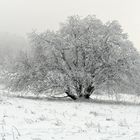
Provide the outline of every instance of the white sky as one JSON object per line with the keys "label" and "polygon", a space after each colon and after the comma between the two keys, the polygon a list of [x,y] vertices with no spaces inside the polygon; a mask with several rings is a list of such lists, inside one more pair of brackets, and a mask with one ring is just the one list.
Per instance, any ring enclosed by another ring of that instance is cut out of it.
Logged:
{"label": "white sky", "polygon": [[68,16],[75,15],[85,16],[90,15],[95,15],[104,22],[110,20],[118,20],[123,27],[124,31],[128,33],[129,35],[130,40],[132,40],[136,48],[140,51],[140,43],[139,39],[140,35],[140,0],[0,0],[0,32],[7,32],[19,34],[21,35],[25,35],[30,32],[34,29],[36,29],[39,31],[43,31],[47,29],[55,30],[59,27],[59,23],[61,22],[65,22],[65,21]]}

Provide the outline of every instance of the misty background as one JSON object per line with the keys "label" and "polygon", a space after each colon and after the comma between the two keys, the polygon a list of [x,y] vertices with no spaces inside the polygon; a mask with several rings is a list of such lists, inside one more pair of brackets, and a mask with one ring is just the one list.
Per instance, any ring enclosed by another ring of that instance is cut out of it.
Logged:
{"label": "misty background", "polygon": [[[117,20],[118,20],[120,24],[121,24],[124,30],[124,32],[127,32],[129,36],[129,39],[133,42],[135,47],[140,51],[140,44],[139,40],[140,32],[140,20],[139,16],[140,10],[139,6],[140,4],[139,0],[105,0],[107,1],[97,0],[61,0],[58,1],[56,0],[11,0],[13,1],[6,0],[0,0],[0,40],[4,40],[2,41],[6,43],[6,47],[8,42],[12,45],[11,42],[5,39],[5,34],[9,34],[8,36],[9,40],[13,40],[13,43],[16,39],[16,37],[12,37],[15,36],[19,36],[21,37],[17,37],[17,43],[18,45],[19,39],[22,43],[27,45],[27,33],[29,33],[33,31],[31,30],[36,30],[40,32],[48,29],[53,30],[57,30],[58,28],[60,23],[66,21],[67,17],[72,15],[76,15],[76,14],[82,17],[89,15],[95,15],[104,22],[108,21]],[[23,46],[23,44],[22,46],[21,44],[21,49]],[[15,44],[14,46],[17,48]]]}

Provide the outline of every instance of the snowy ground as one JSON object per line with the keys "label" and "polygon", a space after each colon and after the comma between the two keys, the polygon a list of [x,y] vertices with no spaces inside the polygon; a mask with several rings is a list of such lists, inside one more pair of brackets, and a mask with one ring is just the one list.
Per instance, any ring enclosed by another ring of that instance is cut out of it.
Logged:
{"label": "snowy ground", "polygon": [[2,96],[0,100],[0,140],[62,140],[121,140],[140,140],[140,106],[121,105],[119,104],[115,105],[111,104],[79,102],[68,101],[70,102],[62,101],[33,100],[28,99],[5,97],[7,96]]}

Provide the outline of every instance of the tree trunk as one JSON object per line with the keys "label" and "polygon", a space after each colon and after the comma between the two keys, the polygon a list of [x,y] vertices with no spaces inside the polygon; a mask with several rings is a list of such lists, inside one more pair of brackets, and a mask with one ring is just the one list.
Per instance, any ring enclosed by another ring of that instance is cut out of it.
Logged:
{"label": "tree trunk", "polygon": [[90,85],[85,89],[84,93],[84,97],[87,99],[89,99],[91,95],[95,89],[95,87],[91,85]]}
{"label": "tree trunk", "polygon": [[86,87],[82,93],[81,85],[80,87],[80,91],[79,88],[77,91],[76,89],[77,95],[77,96],[72,93],[69,87],[66,88],[68,89],[64,92],[68,95],[67,96],[74,100],[78,100],[76,99],[81,100],[86,99],[86,100],[90,99],[91,94],[92,94],[95,89],[95,87],[91,85],[90,84],[87,88]]}
{"label": "tree trunk", "polygon": [[71,91],[69,87],[66,88],[68,89],[64,92],[68,95],[67,96],[74,100],[78,99],[77,98],[77,96],[75,96],[75,95],[71,93]]}

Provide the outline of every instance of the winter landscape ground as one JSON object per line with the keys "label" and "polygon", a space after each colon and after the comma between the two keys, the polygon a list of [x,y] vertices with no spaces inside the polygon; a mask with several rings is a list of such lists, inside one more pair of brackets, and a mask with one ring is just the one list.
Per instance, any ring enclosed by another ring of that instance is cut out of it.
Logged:
{"label": "winter landscape ground", "polygon": [[[0,110],[0,139],[3,140],[62,140],[60,139],[67,140],[127,140],[140,140],[140,105],[130,105],[117,104],[97,102],[96,103],[92,102],[83,102],[65,101],[47,100],[18,98],[16,97],[10,97],[6,96],[6,92],[1,89]],[[137,100],[139,98],[132,99],[132,98],[128,101]]]}

